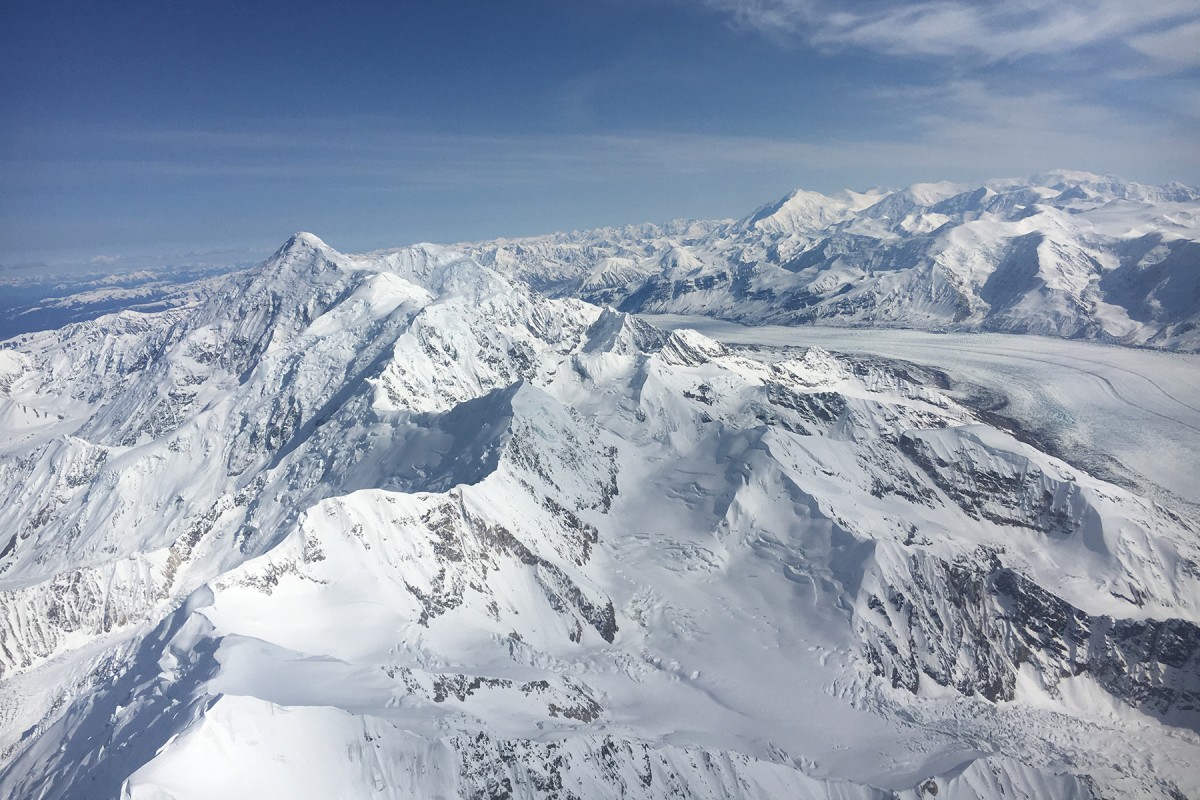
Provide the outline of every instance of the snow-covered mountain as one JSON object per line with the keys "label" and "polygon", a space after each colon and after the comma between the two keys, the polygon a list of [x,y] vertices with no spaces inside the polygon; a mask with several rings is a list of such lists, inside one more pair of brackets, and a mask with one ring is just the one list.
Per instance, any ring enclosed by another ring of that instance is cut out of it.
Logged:
{"label": "snow-covered mountain", "polygon": [[[665,332],[623,312],[533,292],[525,282],[570,285],[593,258],[595,283],[709,270],[712,253],[686,243],[732,228],[681,227],[620,233],[621,239],[679,237],[679,245],[638,259],[561,241],[578,258],[531,274],[532,255],[500,244],[481,256],[434,246],[348,257],[301,233],[259,268],[218,279],[185,303],[153,313],[128,311],[0,342],[0,797],[58,798],[405,797],[992,798],[1182,797],[1200,791],[1200,526],[1188,509],[1163,507],[1048,456],[938,390],[933,373],[806,348],[731,348],[690,331]],[[821,227],[882,217],[887,197],[804,198],[739,224],[777,243],[782,260],[818,207]],[[950,191],[929,186],[905,195],[923,204]]]}
{"label": "snow-covered mountain", "polygon": [[1147,186],[1107,176],[1061,171],[1021,180],[995,180],[978,187],[947,183],[919,184],[900,191],[843,192],[833,196],[799,190],[739,221],[631,227],[466,245],[479,260],[554,296],[573,296],[635,312],[702,314],[748,323],[903,327],[936,330],[988,330],[1082,338],[1194,351],[1200,347],[1200,190],[1179,184]]}

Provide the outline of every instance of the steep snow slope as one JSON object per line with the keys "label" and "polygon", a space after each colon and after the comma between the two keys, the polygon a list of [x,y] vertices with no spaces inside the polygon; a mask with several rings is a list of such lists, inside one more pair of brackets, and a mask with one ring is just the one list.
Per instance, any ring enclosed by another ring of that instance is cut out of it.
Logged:
{"label": "steep snow slope", "polygon": [[[0,532],[0,797],[910,797],[1175,797],[1200,790],[1200,552],[1194,524],[1125,489],[1095,479],[993,427],[913,372],[809,350],[733,350],[690,330],[666,332],[616,310],[541,297],[462,252],[430,246],[359,258],[340,255],[309,234],[298,234],[261,268],[235,275],[195,307],[117,315],[6,341],[0,351]],[[695,268],[684,253],[666,256],[681,273]]]}
{"label": "steep snow slope", "polygon": [[800,190],[739,221],[595,231],[466,246],[480,260],[553,296],[575,296],[634,312],[700,314],[753,324],[810,324],[955,330],[986,330],[1093,339],[1193,351],[1200,348],[1200,190],[1177,184],[1150,186],[1084,173],[1056,172],[1021,180],[997,180],[978,187],[944,183],[920,184],[896,192],[841,193],[832,197]]}

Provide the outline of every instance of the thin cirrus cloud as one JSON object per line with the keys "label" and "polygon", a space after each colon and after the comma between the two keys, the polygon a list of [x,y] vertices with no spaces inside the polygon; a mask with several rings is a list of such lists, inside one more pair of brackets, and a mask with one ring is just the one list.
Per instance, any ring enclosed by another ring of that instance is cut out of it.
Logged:
{"label": "thin cirrus cloud", "polygon": [[[943,175],[1038,170],[1071,164],[1102,170],[1116,166],[1157,177],[1172,178],[1172,164],[1183,158],[1200,160],[1200,145],[1165,119],[1133,117],[1101,104],[1085,102],[1058,88],[1006,94],[980,80],[956,80],[933,87],[878,89],[864,95],[863,101],[902,109],[914,128],[902,140],[883,131],[864,131],[856,137],[821,138],[781,135],[722,135],[681,131],[618,131],[577,134],[488,135],[397,130],[389,119],[362,117],[350,120],[294,119],[257,128],[92,130],[87,137],[126,146],[121,157],[80,163],[72,161],[8,164],[10,180],[70,185],[86,180],[202,178],[223,179],[353,179],[359,187],[401,190],[405,187],[534,187],[556,183],[604,185],[618,179],[635,183],[707,174],[837,169],[850,185],[888,180],[880,171],[897,162]],[[1149,139],[1159,143],[1132,165],[1126,142]]]}
{"label": "thin cirrus cloud", "polygon": [[1127,0],[1021,0],[1003,3],[938,0],[920,2],[835,4],[821,0],[703,0],[711,8],[730,15],[737,24],[777,37],[799,36],[812,45],[828,47],[860,47],[893,56],[965,58],[986,63],[1042,55],[1057,55],[1104,43],[1121,43],[1140,54],[1148,67],[1167,73],[1194,65],[1200,58],[1200,4],[1194,0],[1157,0],[1147,3],[1132,3]]}
{"label": "thin cirrus cloud", "polygon": [[1133,37],[1130,41],[1131,46],[1156,63],[1181,70],[1200,65],[1200,18],[1190,22],[1163,30],[1146,33]]}

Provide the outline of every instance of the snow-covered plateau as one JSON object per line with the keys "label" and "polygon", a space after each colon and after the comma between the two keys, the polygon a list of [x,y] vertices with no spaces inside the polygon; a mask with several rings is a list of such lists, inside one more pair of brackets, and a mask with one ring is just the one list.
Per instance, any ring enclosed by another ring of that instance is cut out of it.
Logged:
{"label": "snow-covered plateau", "polygon": [[[128,310],[0,341],[0,797],[9,798],[833,798],[1182,798],[1200,796],[1200,516],[1193,492],[1200,466],[1184,447],[1136,455],[1139,430],[1150,452],[1174,425],[1194,425],[1200,355],[1126,349],[1027,336],[1023,361],[1002,351],[1015,337],[945,336],[953,355],[938,357],[934,335],[854,345],[845,330],[713,327],[708,335],[584,301],[574,279],[530,253],[506,261],[512,243],[341,255],[310,234],[297,234],[261,266],[179,287],[162,309]],[[791,202],[748,223],[840,225],[842,211]],[[1186,350],[1189,333],[1160,320],[1131,338]],[[1194,209],[1188,189],[1118,202]],[[682,269],[710,270],[709,256],[682,245],[665,257]],[[634,286],[646,264],[605,262],[611,282]],[[907,191],[944,209],[949,187]],[[675,231],[719,238],[720,225],[676,226]],[[1059,369],[1092,376],[1074,393]],[[1162,396],[1139,397],[1138,380],[1157,381]],[[1093,207],[1062,219],[1108,219]],[[1103,425],[1125,423],[1107,445]]]}

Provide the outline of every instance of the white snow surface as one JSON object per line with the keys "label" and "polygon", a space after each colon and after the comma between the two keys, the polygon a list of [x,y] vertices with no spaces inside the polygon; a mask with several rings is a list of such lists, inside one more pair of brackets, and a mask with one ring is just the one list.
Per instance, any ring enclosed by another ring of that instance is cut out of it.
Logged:
{"label": "white snow surface", "polygon": [[[342,256],[310,234],[298,234],[260,268],[232,275],[195,304],[154,313],[125,312],[0,343],[0,776],[0,796],[52,798],[424,797],[983,798],[1179,797],[1200,792],[1200,544],[1196,519],[1134,491],[1106,482],[999,429],[919,371],[834,355],[821,347],[734,349],[693,330],[669,331],[577,299],[549,299],[465,251],[428,245],[366,256]],[[629,264],[606,262],[613,275],[631,275]],[[680,254],[670,269],[696,268]],[[950,190],[925,186],[926,201]]]}

